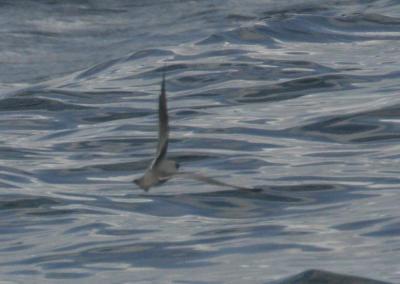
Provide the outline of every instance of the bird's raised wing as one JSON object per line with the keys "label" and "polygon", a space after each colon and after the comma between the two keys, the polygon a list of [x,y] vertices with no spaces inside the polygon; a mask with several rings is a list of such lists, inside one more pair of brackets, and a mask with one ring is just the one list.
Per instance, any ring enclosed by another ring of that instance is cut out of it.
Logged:
{"label": "bird's raised wing", "polygon": [[159,98],[159,109],[158,113],[159,117],[159,128],[158,143],[156,155],[151,165],[151,169],[155,167],[164,159],[167,152],[169,135],[169,127],[168,116],[167,103],[165,87],[165,76],[163,73],[163,77],[161,85],[161,92]]}

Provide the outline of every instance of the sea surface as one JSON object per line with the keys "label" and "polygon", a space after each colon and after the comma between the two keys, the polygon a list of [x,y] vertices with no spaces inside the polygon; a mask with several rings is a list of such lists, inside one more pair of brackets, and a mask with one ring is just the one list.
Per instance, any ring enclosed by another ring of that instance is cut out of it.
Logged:
{"label": "sea surface", "polygon": [[[400,2],[396,0],[299,1],[279,0],[141,0],[89,1],[1,0],[0,10],[0,283],[180,283],[269,283],[313,268],[400,283]],[[165,73],[171,133],[168,156],[179,162],[182,170],[195,172],[232,184],[263,189],[259,192],[235,190],[177,177],[145,193],[131,181],[143,173],[154,156],[157,143],[158,98],[162,73]]]}

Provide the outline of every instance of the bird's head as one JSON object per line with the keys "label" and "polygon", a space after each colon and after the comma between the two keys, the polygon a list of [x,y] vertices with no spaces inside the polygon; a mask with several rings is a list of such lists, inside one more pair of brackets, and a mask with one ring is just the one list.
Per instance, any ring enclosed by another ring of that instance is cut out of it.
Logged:
{"label": "bird's head", "polygon": [[134,179],[133,181],[136,185],[142,189],[147,192],[149,190],[150,186],[147,185],[145,181],[144,177],[140,177],[142,178]]}

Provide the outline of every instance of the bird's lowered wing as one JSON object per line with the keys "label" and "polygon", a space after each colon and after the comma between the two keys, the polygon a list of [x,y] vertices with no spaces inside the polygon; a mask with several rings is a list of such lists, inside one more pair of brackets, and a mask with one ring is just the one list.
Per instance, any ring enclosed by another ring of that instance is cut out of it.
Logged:
{"label": "bird's lowered wing", "polygon": [[249,190],[249,189],[253,190],[252,188],[248,188],[235,185],[226,183],[215,179],[210,177],[205,176],[197,173],[189,172],[181,172],[176,174],[176,175],[179,176],[186,178],[197,180],[208,184],[225,187],[228,187],[241,190]]}
{"label": "bird's lowered wing", "polygon": [[251,193],[261,193],[267,195],[271,197],[278,198],[282,201],[307,201],[307,198],[293,194],[294,193],[287,193],[269,188],[249,187],[240,186],[223,182],[210,177],[205,176],[201,174],[190,172],[181,172],[174,175],[179,176],[199,181],[204,183],[213,185],[218,186],[227,187],[241,191]]}

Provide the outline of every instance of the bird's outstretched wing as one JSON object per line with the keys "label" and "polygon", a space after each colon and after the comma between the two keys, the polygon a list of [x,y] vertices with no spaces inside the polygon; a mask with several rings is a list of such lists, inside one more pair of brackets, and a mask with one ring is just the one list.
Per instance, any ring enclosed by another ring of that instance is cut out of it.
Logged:
{"label": "bird's outstretched wing", "polygon": [[175,174],[175,176],[180,176],[186,178],[197,180],[209,184],[219,186],[232,188],[241,191],[249,193],[260,193],[268,195],[271,197],[280,198],[281,200],[292,201],[306,201],[307,199],[301,196],[298,196],[292,193],[286,193],[276,190],[270,188],[248,187],[240,186],[223,182],[197,173],[187,172],[180,172]]}
{"label": "bird's outstretched wing", "polygon": [[190,172],[180,172],[175,174],[175,175],[180,176],[186,178],[197,180],[208,184],[219,186],[228,187],[240,190],[256,190],[253,188],[248,188],[231,184],[225,183],[221,181],[199,174]]}
{"label": "bird's outstretched wing", "polygon": [[159,109],[158,113],[159,117],[159,128],[158,143],[156,155],[151,165],[151,169],[155,167],[164,159],[167,152],[168,147],[169,131],[168,112],[167,107],[167,103],[165,87],[165,75],[164,73],[161,85],[161,92],[159,98]]}

